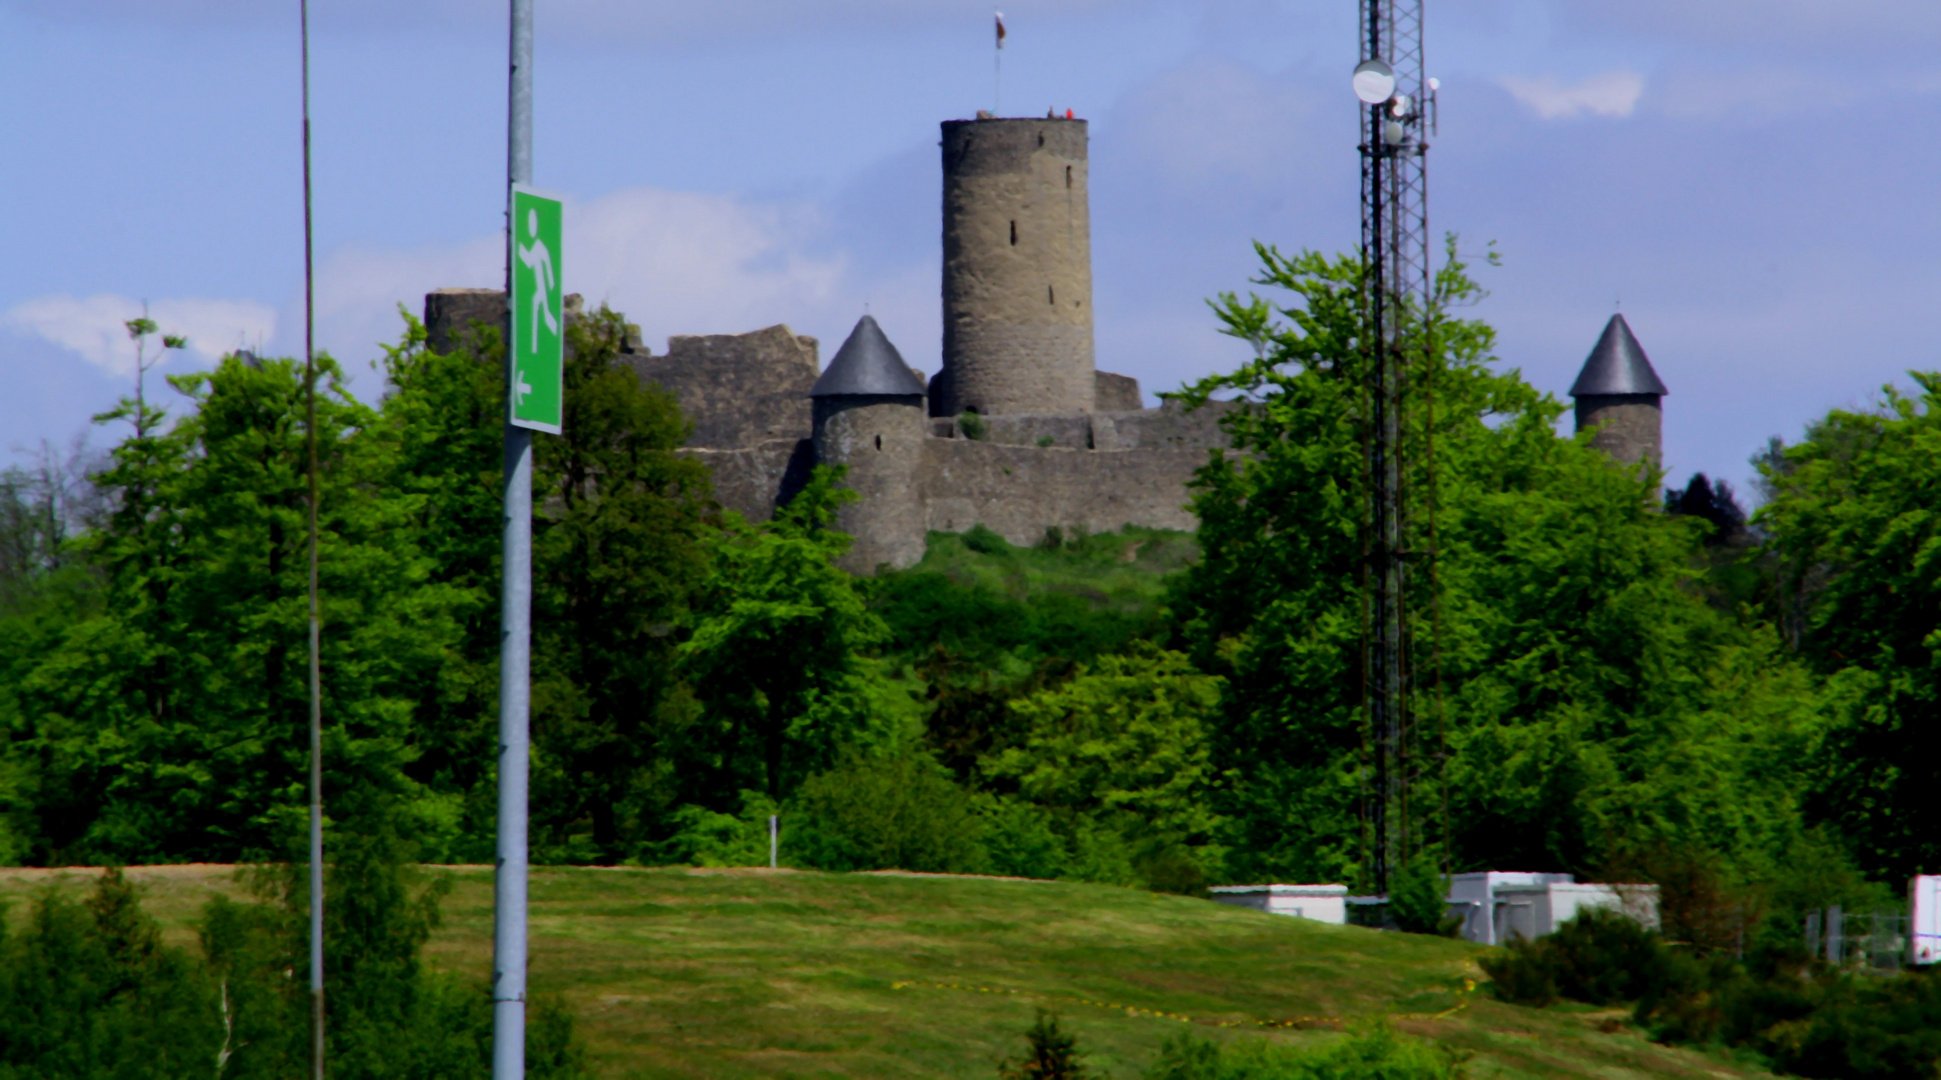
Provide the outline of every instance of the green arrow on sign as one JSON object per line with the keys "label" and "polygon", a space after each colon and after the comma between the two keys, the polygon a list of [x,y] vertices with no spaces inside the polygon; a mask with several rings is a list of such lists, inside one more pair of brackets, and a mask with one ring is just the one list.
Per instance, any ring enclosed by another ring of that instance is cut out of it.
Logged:
{"label": "green arrow on sign", "polygon": [[561,281],[561,202],[515,184],[511,193],[513,290],[509,328],[512,339],[508,364],[510,419],[511,425],[556,434],[562,431],[564,314]]}

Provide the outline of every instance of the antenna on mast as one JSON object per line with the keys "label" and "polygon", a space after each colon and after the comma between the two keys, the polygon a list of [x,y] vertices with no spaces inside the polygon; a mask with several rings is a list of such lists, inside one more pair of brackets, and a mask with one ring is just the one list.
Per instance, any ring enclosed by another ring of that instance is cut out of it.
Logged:
{"label": "antenna on mast", "polygon": [[1365,796],[1374,891],[1386,896],[1394,873],[1411,858],[1410,801],[1414,765],[1411,756],[1409,641],[1405,565],[1407,558],[1403,421],[1406,323],[1425,328],[1433,294],[1427,218],[1426,156],[1438,84],[1423,72],[1423,0],[1359,0],[1361,56],[1351,81],[1364,110],[1361,163],[1364,348],[1368,349],[1366,486],[1368,501],[1364,586],[1367,634],[1362,695],[1373,753],[1374,791]]}

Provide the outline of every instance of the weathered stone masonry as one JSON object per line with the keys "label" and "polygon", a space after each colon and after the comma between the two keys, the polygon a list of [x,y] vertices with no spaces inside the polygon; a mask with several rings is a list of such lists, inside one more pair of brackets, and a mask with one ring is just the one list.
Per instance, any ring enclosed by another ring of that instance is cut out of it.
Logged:
{"label": "weathered stone masonry", "polygon": [[[662,356],[631,340],[625,360],[643,381],[660,384],[677,398],[695,430],[685,451],[709,464],[721,504],[759,521],[795,494],[817,462],[847,466],[847,483],[864,497],[843,509],[838,525],[856,538],[846,566],[859,574],[920,560],[929,531],[961,532],[981,524],[1017,544],[1035,544],[1051,529],[1109,531],[1128,525],[1193,529],[1186,484],[1214,447],[1226,446],[1218,404],[1189,413],[1173,403],[1143,410],[1137,380],[1095,369],[1093,345],[1086,123],[1080,120],[979,119],[942,124],[944,336],[939,374],[926,385],[866,315],[825,373],[818,362],[818,342],[779,325],[741,335],[675,336]],[[449,289],[426,296],[425,317],[430,344],[440,352],[462,343],[473,323],[503,324],[504,297],[498,290]]]}
{"label": "weathered stone masonry", "polygon": [[[818,342],[779,325],[745,334],[672,337],[666,355],[655,355],[634,338],[624,359],[640,378],[674,394],[695,430],[685,451],[709,464],[721,504],[760,521],[793,496],[818,462],[847,466],[847,483],[864,497],[843,509],[837,524],[856,538],[845,566],[858,574],[920,560],[930,531],[960,532],[981,524],[1019,545],[1037,543],[1050,529],[1108,531],[1129,525],[1193,530],[1186,485],[1214,450],[1230,444],[1218,421],[1232,405],[1143,409],[1137,381],[1096,369],[1093,350],[1086,124],[1051,119],[950,121],[942,125],[944,330],[940,370],[927,386],[870,317],[864,316],[825,372],[818,361]],[[1621,317],[1613,317],[1575,385],[1578,424],[1618,461],[1655,466],[1660,457],[1661,400],[1666,391]],[[425,319],[431,348],[443,351],[462,343],[474,323],[504,324],[504,296],[498,290],[450,289],[426,296]]]}

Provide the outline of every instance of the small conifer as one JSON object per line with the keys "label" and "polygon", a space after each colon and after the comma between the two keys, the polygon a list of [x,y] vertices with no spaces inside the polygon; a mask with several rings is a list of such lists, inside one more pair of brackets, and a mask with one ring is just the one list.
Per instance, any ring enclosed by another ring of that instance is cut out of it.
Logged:
{"label": "small conifer", "polygon": [[1097,1075],[1086,1068],[1076,1047],[1076,1036],[1061,1029],[1056,1016],[1040,1009],[1035,1023],[1026,1033],[1030,1051],[1022,1060],[1001,1062],[998,1067],[999,1080],[1087,1080]]}

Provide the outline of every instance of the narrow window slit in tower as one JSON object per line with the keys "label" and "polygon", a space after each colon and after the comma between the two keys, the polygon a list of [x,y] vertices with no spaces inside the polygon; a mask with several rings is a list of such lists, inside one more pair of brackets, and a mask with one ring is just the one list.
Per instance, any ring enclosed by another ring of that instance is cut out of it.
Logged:
{"label": "narrow window slit in tower", "polygon": [[1018,241],[1017,224],[1015,220],[1010,220],[1010,245],[1015,246]]}
{"label": "narrow window slit in tower", "polygon": [[1073,184],[1073,175],[1072,166],[1068,165],[1065,168],[1065,182],[1068,189],[1072,188]]}
{"label": "narrow window slit in tower", "polygon": [[1055,306],[1055,290],[1053,286],[1048,285],[1048,304]]}
{"label": "narrow window slit in tower", "polygon": [[882,440],[880,434],[874,437],[875,449],[881,452],[882,448]]}

